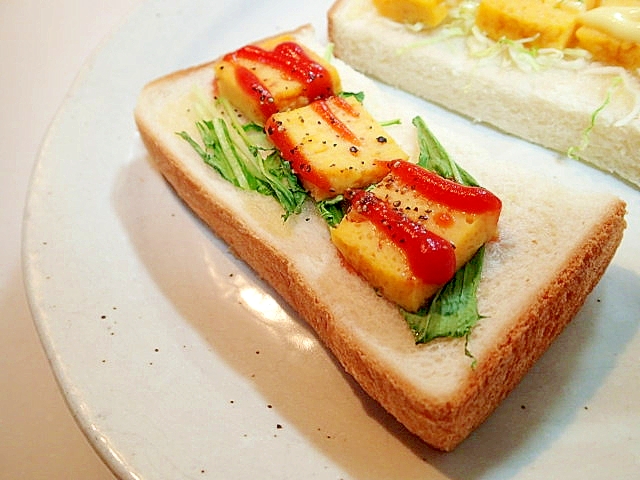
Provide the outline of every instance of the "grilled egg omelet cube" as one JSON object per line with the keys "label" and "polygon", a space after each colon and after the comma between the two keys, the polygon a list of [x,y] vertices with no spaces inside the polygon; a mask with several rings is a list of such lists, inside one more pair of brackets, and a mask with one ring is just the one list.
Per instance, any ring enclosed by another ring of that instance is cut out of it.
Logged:
{"label": "grilled egg omelet cube", "polygon": [[598,6],[609,6],[636,7],[640,6],[640,0],[600,0]]}
{"label": "grilled egg omelet cube", "polygon": [[472,213],[446,205],[430,198],[410,185],[405,184],[401,178],[392,172],[382,179],[371,192],[384,200],[410,219],[423,225],[428,230],[448,240],[455,247],[456,265],[456,270],[468,262],[478,249],[496,235],[498,221],[500,210],[496,209],[481,213]]}
{"label": "grilled egg omelet cube", "polygon": [[394,303],[409,311],[416,311],[431,297],[436,293],[440,285],[424,282],[413,274],[404,252],[379,229],[375,224],[360,217],[355,210],[351,210],[342,220],[340,224],[331,230],[331,240],[341,254],[347,264],[384,297]]}
{"label": "grilled egg omelet cube", "polygon": [[608,64],[618,65],[630,70],[640,68],[640,44],[619,39],[593,28],[582,26],[576,31],[577,45],[582,48],[588,51],[593,55],[593,59]]}
{"label": "grilled egg omelet cube", "polygon": [[491,38],[497,41],[504,37],[513,40],[518,40],[533,37],[537,37],[525,46],[529,47],[542,47],[565,48],[572,42],[576,25],[577,11],[569,8],[560,8],[556,6],[558,2],[550,2],[543,0],[481,0],[477,11],[476,24]]}
{"label": "grilled egg omelet cube", "polygon": [[265,123],[265,131],[284,159],[290,162],[293,170],[314,199],[319,200],[330,198],[342,193],[349,188],[365,187],[378,181],[387,173],[385,161],[408,158],[406,154],[355,97],[330,97],[297,109],[275,114]]}
{"label": "grilled egg omelet cube", "polygon": [[333,66],[309,49],[296,43],[291,35],[282,35],[254,45],[249,45],[226,55],[215,65],[215,85],[218,95],[225,97],[243,114],[251,121],[263,124],[271,114],[303,106],[319,98],[323,98],[340,92],[341,86],[339,75]]}
{"label": "grilled egg omelet cube", "polygon": [[442,240],[444,249],[448,246],[453,252],[453,264],[449,276],[444,275],[447,266],[438,263],[447,259],[443,256],[435,256],[432,265],[420,265],[422,269],[434,271],[425,276],[418,274],[412,266],[407,252],[398,243],[391,240],[388,223],[377,224],[363,215],[361,210],[352,207],[339,225],[331,231],[331,238],[347,263],[388,299],[409,311],[416,311],[452,277],[454,272],[464,265],[482,245],[496,236],[500,208],[498,200],[495,207],[481,213],[470,213],[444,204],[427,196],[392,172],[369,192],[383,202],[396,214],[404,217],[414,224],[426,230]]}
{"label": "grilled egg omelet cube", "polygon": [[577,45],[592,53],[594,59],[608,64],[618,65],[630,70],[640,68],[640,0],[602,0],[600,6],[593,9],[580,16],[579,20],[581,25],[576,32]]}
{"label": "grilled egg omelet cube", "polygon": [[397,22],[412,24],[421,23],[428,27],[434,27],[440,24],[446,17],[448,13],[448,8],[446,0],[375,0],[373,2],[380,14]]}

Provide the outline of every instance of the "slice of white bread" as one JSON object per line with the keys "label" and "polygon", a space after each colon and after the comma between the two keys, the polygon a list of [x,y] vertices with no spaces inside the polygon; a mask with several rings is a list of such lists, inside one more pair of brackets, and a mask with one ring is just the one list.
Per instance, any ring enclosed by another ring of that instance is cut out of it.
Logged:
{"label": "slice of white bread", "polygon": [[[511,390],[577,312],[606,269],[622,237],[625,226],[625,203],[609,194],[573,191],[553,182],[491,162],[488,153],[461,142],[443,141],[458,162],[504,201],[498,240],[488,245],[482,280],[479,289],[479,310],[486,317],[475,327],[467,346],[475,359],[475,367],[465,352],[465,339],[441,339],[419,346],[397,308],[379,296],[365,281],[344,266],[329,238],[328,227],[310,204],[303,213],[283,221],[281,207],[271,198],[237,189],[217,175],[176,132],[185,130],[198,139],[194,124],[199,119],[192,102],[203,93],[212,97],[213,63],[169,74],[148,84],[141,93],[134,113],[140,135],[162,174],[191,209],[270,285],[314,328],[320,339],[364,389],[406,427],[435,448],[450,451],[479,425]],[[345,91],[365,91],[365,105],[377,119],[402,118],[402,125],[387,127],[390,134],[415,158],[417,150],[415,132],[410,120],[415,114],[396,101],[390,102],[373,82],[336,60]],[[319,49],[311,27],[303,27],[294,32],[303,44]],[[523,178],[528,188],[523,196]]]}
{"label": "slice of white bread", "polygon": [[[571,150],[575,156],[636,186],[640,186],[640,79],[638,73],[589,61],[580,61],[529,71],[505,60],[505,55],[469,56],[466,37],[443,38],[440,30],[419,32],[379,15],[371,0],[337,0],[328,13],[328,35],[335,48],[335,55],[364,73],[479,122],[485,122],[503,131],[564,154]],[[596,121],[591,129],[592,117]]]}

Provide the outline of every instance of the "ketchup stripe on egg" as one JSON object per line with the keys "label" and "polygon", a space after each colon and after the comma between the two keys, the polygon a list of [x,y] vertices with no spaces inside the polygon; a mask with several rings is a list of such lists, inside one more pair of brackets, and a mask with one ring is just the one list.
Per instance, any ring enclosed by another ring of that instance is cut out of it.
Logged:
{"label": "ketchup stripe on egg", "polygon": [[262,114],[266,117],[278,112],[278,108],[272,95],[268,88],[261,81],[251,70],[242,66],[238,65],[235,71],[237,82],[248,95],[254,97],[258,102],[259,107]]}
{"label": "ketchup stripe on egg", "polygon": [[[360,145],[361,143],[357,136],[334,114],[326,100],[321,100],[310,104],[313,109],[336,133],[336,134],[354,144]],[[344,100],[338,97],[332,97],[332,104],[341,109],[350,115],[355,117],[358,115],[351,106]]]}
{"label": "ketchup stripe on egg", "polygon": [[396,211],[383,200],[364,190],[352,190],[347,192],[346,196],[351,202],[351,208],[376,226],[382,232],[399,248],[404,252],[412,272],[417,278],[428,284],[443,284],[449,281],[455,273],[456,267],[456,259],[454,249],[450,242],[428,230],[420,224],[412,221],[400,213]]}
{"label": "ketchup stripe on egg", "polygon": [[272,116],[267,121],[265,125],[265,130],[268,136],[271,140],[277,146],[283,157],[289,162],[294,173],[302,179],[314,185],[323,190],[330,190],[332,184],[327,177],[313,168],[299,147],[286,133],[284,128],[281,123]]}
{"label": "ketchup stripe on egg", "polygon": [[[304,85],[306,90],[306,96],[311,100],[323,98],[334,94],[331,76],[326,68],[308,56],[300,46],[293,42],[283,42],[275,47],[273,51],[268,51],[256,45],[249,45],[242,48],[225,56],[225,60],[235,63],[239,58],[267,65],[280,71],[284,77],[297,81]],[[238,78],[239,83],[248,94],[256,96],[255,83],[256,79],[261,86],[258,96],[269,90],[255,77],[251,78],[245,74]]]}
{"label": "ketchup stripe on egg", "polygon": [[396,161],[388,163],[389,169],[401,178],[406,185],[410,185],[417,191],[433,201],[467,213],[483,213],[501,210],[501,200],[485,188],[466,186],[444,178],[431,171],[409,162]]}

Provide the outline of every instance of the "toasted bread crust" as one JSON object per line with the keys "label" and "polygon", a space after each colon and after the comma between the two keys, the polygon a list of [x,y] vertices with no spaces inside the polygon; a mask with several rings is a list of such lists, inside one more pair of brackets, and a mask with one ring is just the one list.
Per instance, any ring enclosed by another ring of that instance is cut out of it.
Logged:
{"label": "toasted bread crust", "polygon": [[[200,175],[185,167],[185,163],[200,159],[185,160],[183,151],[176,150],[166,138],[175,133],[159,131],[149,104],[161,101],[149,98],[155,90],[169,88],[175,83],[210,70],[213,76],[212,62],[171,74],[149,84],[142,93],[134,116],[142,139],[159,170],[180,197],[233,251],[275,289],[292,308],[314,329],[321,340],[369,395],[377,401],[411,431],[433,447],[446,451],[452,450],[495,409],[574,316],[603,274],[621,240],[625,224],[625,204],[617,199],[610,199],[605,212],[592,221],[589,232],[566,253],[552,280],[538,292],[524,309],[508,320],[508,327],[495,335],[496,339],[478,359],[477,367],[471,368],[469,359],[462,360],[467,366],[464,379],[447,398],[430,392],[386,358],[384,353],[371,354],[376,349],[354,331],[359,327],[350,319],[342,318],[323,292],[302,272],[299,264],[257,232],[249,218],[242,216],[208,186]],[[412,355],[430,355],[429,347],[410,345],[411,337],[407,333],[405,349]],[[384,302],[372,295],[363,302]],[[238,199],[253,194],[237,191]],[[463,340],[445,340],[441,342],[457,342],[461,347]],[[355,284],[362,281],[350,274]],[[330,268],[342,268],[338,262]],[[397,322],[396,318],[389,317],[389,322]]]}

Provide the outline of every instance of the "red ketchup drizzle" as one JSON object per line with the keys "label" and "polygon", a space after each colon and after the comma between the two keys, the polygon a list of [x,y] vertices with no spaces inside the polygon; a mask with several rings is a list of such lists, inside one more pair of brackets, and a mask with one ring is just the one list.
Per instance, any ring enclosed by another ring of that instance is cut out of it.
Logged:
{"label": "red ketchup drizzle", "polygon": [[345,195],[351,202],[357,213],[369,220],[405,253],[410,269],[415,276],[427,284],[444,284],[452,278],[456,270],[456,259],[454,249],[450,242],[439,236],[429,231],[421,224],[414,222],[395,210],[384,201],[373,194],[364,190],[350,190]]}
{"label": "red ketchup drizzle", "polygon": [[[352,143],[359,145],[361,143],[357,136],[333,113],[329,107],[328,102],[324,100],[319,100],[311,104],[312,109],[341,137]],[[332,97],[333,104],[352,116],[357,118],[358,114],[350,104],[340,97]]]}
{"label": "red ketchup drizzle", "polygon": [[[331,76],[326,68],[309,57],[301,46],[293,42],[283,42],[275,47],[273,51],[268,51],[258,46],[249,45],[242,48],[225,56],[225,60],[234,63],[236,59],[240,58],[267,65],[280,71],[285,78],[298,81],[304,86],[307,98],[311,101],[333,95],[333,85]],[[263,114],[267,117],[277,111],[272,94],[257,76],[251,70],[238,66],[236,73],[239,85],[249,94],[258,100]]]}
{"label": "red ketchup drizzle", "polygon": [[245,67],[237,65],[235,71],[237,82],[247,94],[257,100],[262,115],[266,118],[271,115],[278,112],[278,108],[271,93],[267,88],[252,71]]}
{"label": "red ketchup drizzle", "polygon": [[501,200],[489,191],[481,187],[466,186],[444,178],[424,168],[406,161],[394,161],[388,163],[389,169],[398,176],[403,183],[410,186],[423,195],[433,201],[460,211],[479,214],[497,211],[501,211]]}

